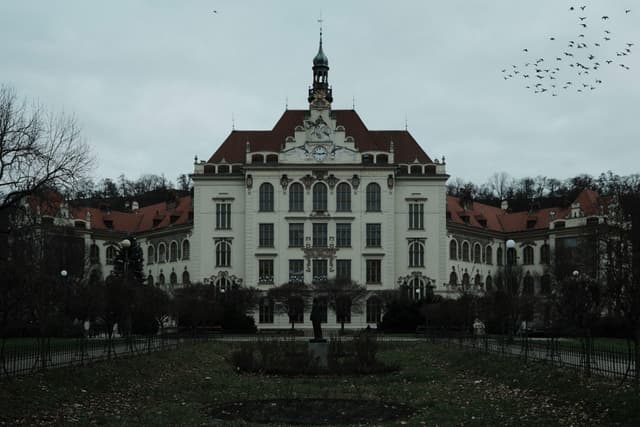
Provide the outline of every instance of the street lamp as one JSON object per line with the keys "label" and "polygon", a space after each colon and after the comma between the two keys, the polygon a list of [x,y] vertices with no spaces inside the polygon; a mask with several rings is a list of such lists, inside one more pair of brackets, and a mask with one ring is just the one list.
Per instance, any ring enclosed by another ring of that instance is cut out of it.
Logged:
{"label": "street lamp", "polygon": [[131,245],[131,241],[129,239],[125,239],[121,241],[120,244],[123,248],[129,248]]}
{"label": "street lamp", "polygon": [[64,280],[68,275],[68,274],[67,270],[64,270],[64,269],[60,271],[60,275]]}

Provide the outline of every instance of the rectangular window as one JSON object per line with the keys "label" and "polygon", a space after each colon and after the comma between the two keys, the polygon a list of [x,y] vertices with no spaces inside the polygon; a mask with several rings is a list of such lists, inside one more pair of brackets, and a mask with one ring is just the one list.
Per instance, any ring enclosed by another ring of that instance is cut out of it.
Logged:
{"label": "rectangular window", "polygon": [[259,271],[258,284],[274,284],[274,267],[273,260],[259,260]]}
{"label": "rectangular window", "polygon": [[322,282],[326,282],[328,279],[328,272],[327,265],[328,261],[324,259],[315,259],[312,263],[312,275],[313,273],[312,281],[315,283]]}
{"label": "rectangular window", "polygon": [[336,247],[351,247],[351,223],[337,223],[336,226]]}
{"label": "rectangular window", "polygon": [[409,229],[416,230],[420,230],[424,229],[424,204],[420,203],[410,203],[409,206]]}
{"label": "rectangular window", "polygon": [[328,225],[325,223],[313,223],[313,247],[327,247],[327,229]]}
{"label": "rectangular window", "polygon": [[304,243],[304,223],[290,223],[289,226],[289,247],[303,247]]}
{"label": "rectangular window", "polygon": [[295,283],[300,284],[304,283],[304,260],[298,259],[289,260],[289,283]]}
{"label": "rectangular window", "polygon": [[231,229],[231,203],[216,203],[216,229]]}
{"label": "rectangular window", "polygon": [[259,226],[259,247],[274,247],[274,224],[270,223],[266,224],[262,222]]}
{"label": "rectangular window", "polygon": [[336,280],[351,280],[351,260],[336,260]]}
{"label": "rectangular window", "polygon": [[381,224],[366,224],[366,247],[381,247]]}
{"label": "rectangular window", "polygon": [[381,260],[366,260],[366,283],[377,284],[381,283]]}

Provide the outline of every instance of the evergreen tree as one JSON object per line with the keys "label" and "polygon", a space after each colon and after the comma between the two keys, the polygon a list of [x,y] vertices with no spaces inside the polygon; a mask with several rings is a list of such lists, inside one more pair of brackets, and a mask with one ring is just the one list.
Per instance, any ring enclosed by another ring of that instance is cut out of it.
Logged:
{"label": "evergreen tree", "polygon": [[119,245],[114,261],[114,266],[113,275],[118,279],[122,279],[125,283],[133,285],[143,285],[145,281],[144,268],[144,260],[143,251],[136,239],[132,237],[127,238],[131,245],[126,246],[122,244]]}

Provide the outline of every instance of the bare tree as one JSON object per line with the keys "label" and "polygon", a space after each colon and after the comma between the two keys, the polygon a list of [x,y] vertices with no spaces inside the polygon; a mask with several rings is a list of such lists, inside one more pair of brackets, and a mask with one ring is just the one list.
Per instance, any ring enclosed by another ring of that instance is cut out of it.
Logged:
{"label": "bare tree", "polygon": [[23,198],[45,188],[55,188],[61,191],[69,190],[83,181],[93,165],[93,160],[86,143],[82,140],[79,127],[73,116],[45,112],[42,107],[36,106],[29,108],[26,101],[19,101],[14,88],[2,85],[0,89],[0,211],[17,206]]}
{"label": "bare tree", "polygon": [[490,177],[488,181],[488,185],[492,190],[494,194],[498,199],[503,200],[507,199],[512,188],[513,184],[513,179],[505,172],[496,172]]}
{"label": "bare tree", "polygon": [[341,332],[344,332],[345,323],[350,322],[352,312],[358,313],[362,313],[363,309],[363,303],[368,293],[366,287],[358,284],[350,280],[335,279],[316,283],[313,286],[314,292],[320,297],[325,299],[329,308],[336,314],[337,321],[341,324]]}

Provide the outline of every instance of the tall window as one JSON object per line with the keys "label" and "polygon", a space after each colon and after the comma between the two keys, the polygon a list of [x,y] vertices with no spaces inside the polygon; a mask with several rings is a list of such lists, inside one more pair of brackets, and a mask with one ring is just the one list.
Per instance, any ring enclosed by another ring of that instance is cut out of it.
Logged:
{"label": "tall window", "polygon": [[489,292],[493,290],[493,283],[492,276],[490,275],[488,275],[485,280],[485,287],[487,292]]}
{"label": "tall window", "polygon": [[164,243],[160,243],[158,247],[158,262],[160,263],[164,263],[166,260],[166,247]]}
{"label": "tall window", "polygon": [[259,211],[264,212],[274,212],[274,192],[273,185],[269,183],[264,183],[260,185],[259,194]]}
{"label": "tall window", "polygon": [[293,259],[289,261],[289,283],[293,283],[300,284],[304,283],[304,260],[300,259]]}
{"label": "tall window", "polygon": [[409,281],[408,286],[408,293],[409,298],[414,300],[418,300],[422,299],[426,297],[425,292],[425,286],[424,281],[416,277]]}
{"label": "tall window", "polygon": [[182,274],[182,284],[185,286],[190,284],[190,276],[189,272],[185,270]]}
{"label": "tall window", "polygon": [[381,193],[380,186],[376,183],[369,183],[366,189],[366,212],[377,212],[381,211]]}
{"label": "tall window", "polygon": [[351,212],[351,187],[346,183],[341,183],[337,186],[336,199],[336,210],[339,212]]}
{"label": "tall window", "polygon": [[259,306],[259,323],[274,323],[274,305],[273,300],[265,297],[260,299]]}
{"label": "tall window", "polygon": [[458,256],[458,245],[456,240],[452,239],[449,244],[449,256],[451,260],[457,260]]}
{"label": "tall window", "polygon": [[327,299],[322,297],[318,297],[320,298],[317,298],[317,302],[319,309],[319,318],[321,323],[327,323],[328,319],[328,306]]}
{"label": "tall window", "polygon": [[513,265],[517,264],[517,253],[515,248],[508,248],[507,251],[507,265]]}
{"label": "tall window", "polygon": [[503,250],[502,248],[498,248],[496,258],[497,256],[497,265],[502,267],[504,259],[503,254]]}
{"label": "tall window", "polygon": [[540,249],[540,263],[543,264],[549,264],[550,262],[550,248],[548,244],[543,244]]}
{"label": "tall window", "polygon": [[313,187],[313,200],[312,198],[313,211],[327,211],[327,187],[324,183],[320,182]]}
{"label": "tall window", "polygon": [[173,241],[172,241],[170,245],[170,261],[172,262],[176,262],[178,257],[178,246],[177,242]]}
{"label": "tall window", "polygon": [[366,319],[367,323],[380,323],[382,318],[382,301],[377,296],[372,296],[367,300],[366,307]]}
{"label": "tall window", "polygon": [[328,277],[328,271],[327,267],[328,261],[325,259],[314,259],[312,262],[312,276],[313,274],[312,280],[314,283],[323,282],[327,281]]}
{"label": "tall window", "polygon": [[409,229],[420,230],[424,229],[424,203],[410,203],[409,206]]}
{"label": "tall window", "polygon": [[485,262],[490,265],[493,263],[492,248],[491,246],[486,246],[485,251]]}
{"label": "tall window", "polygon": [[481,253],[482,253],[480,244],[479,243],[475,243],[477,244],[474,244],[474,257],[473,262],[476,263],[481,263],[482,261]]}
{"label": "tall window", "polygon": [[160,273],[158,277],[158,286],[164,286],[165,284],[165,277],[163,273]]}
{"label": "tall window", "polygon": [[465,261],[469,261],[469,255],[470,250],[469,243],[465,241],[462,245],[462,260]]}
{"label": "tall window", "polygon": [[267,260],[259,260],[259,271],[258,284],[274,284],[274,264],[272,259]]}
{"label": "tall window", "polygon": [[449,282],[449,286],[454,287],[458,285],[458,277],[455,271],[453,271],[450,273]]}
{"label": "tall window", "polygon": [[340,259],[336,261],[336,279],[343,281],[351,281],[351,260]]}
{"label": "tall window", "polygon": [[340,248],[341,247],[351,247],[351,223],[336,223],[336,246]]}
{"label": "tall window", "polygon": [[534,251],[532,247],[530,246],[526,246],[523,251],[523,264],[528,265],[530,265],[534,263]]}
{"label": "tall window", "polygon": [[149,274],[147,277],[147,285],[152,286],[154,285],[154,279],[153,275]]}
{"label": "tall window", "polygon": [[216,292],[220,293],[224,293],[230,290],[231,288],[231,282],[228,278],[224,277],[222,277],[217,280],[216,279],[215,286]]}
{"label": "tall window", "polygon": [[289,188],[289,211],[294,212],[304,212],[304,192],[302,184],[298,183],[293,183]]}
{"label": "tall window", "polygon": [[302,298],[298,297],[291,297],[288,303],[289,307],[289,319],[291,323],[300,323],[304,322],[304,302]]}
{"label": "tall window", "polygon": [[336,319],[337,323],[350,323],[351,321],[352,301],[350,297],[346,295],[341,295],[336,298],[335,302],[336,306]]}
{"label": "tall window", "polygon": [[424,267],[424,244],[421,242],[415,241],[409,244],[409,267]]}
{"label": "tall window", "polygon": [[114,247],[112,246],[108,246],[106,250],[106,264],[109,265],[113,264],[116,255],[116,251]]}
{"label": "tall window", "polygon": [[231,264],[231,245],[229,241],[224,240],[217,242],[216,247],[216,267],[229,267]]}
{"label": "tall window", "polygon": [[481,288],[482,286],[482,278],[479,273],[475,273],[477,274],[474,277],[474,286],[478,287],[476,288]]}
{"label": "tall window", "polygon": [[149,264],[153,264],[155,260],[155,248],[153,245],[149,245],[147,251],[147,263]]}
{"label": "tall window", "polygon": [[270,223],[260,223],[259,226],[259,247],[274,247],[274,224]]}
{"label": "tall window", "polygon": [[170,277],[170,285],[174,286],[177,285],[177,274],[175,272],[171,272]]}
{"label": "tall window", "polygon": [[366,283],[377,284],[381,283],[381,260],[366,260]]}
{"label": "tall window", "polygon": [[313,223],[313,237],[312,235],[313,243],[313,247],[327,247],[327,227],[328,227],[327,223]]}
{"label": "tall window", "polygon": [[381,224],[366,224],[366,247],[381,247]]}
{"label": "tall window", "polygon": [[464,272],[462,278],[462,285],[464,289],[468,289],[470,285],[470,277],[468,273],[466,272]]}
{"label": "tall window", "polygon": [[216,203],[216,229],[231,229],[231,203]]}
{"label": "tall window", "polygon": [[[99,247],[95,244],[91,244],[90,249],[90,260],[91,264],[96,264],[100,263],[100,252]],[[148,257],[148,263],[153,263],[153,257]],[[154,246],[150,246],[151,249]]]}
{"label": "tall window", "polygon": [[304,243],[304,223],[289,223],[289,247],[303,247]]}
{"label": "tall window", "polygon": [[527,273],[523,280],[523,294],[528,295],[534,295],[534,281],[533,277],[529,274]]}
{"label": "tall window", "polygon": [[190,241],[185,239],[182,243],[182,260],[188,260],[190,257]]}

